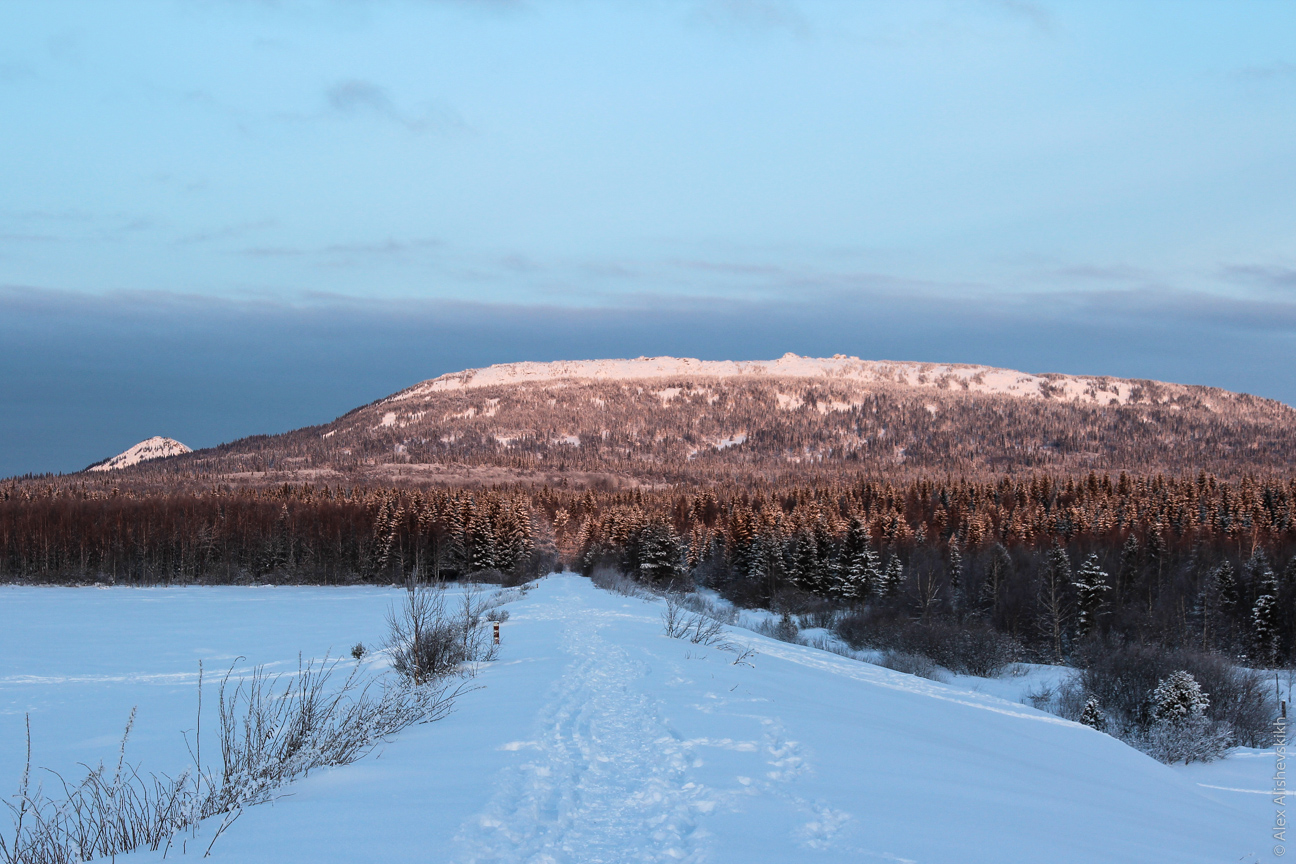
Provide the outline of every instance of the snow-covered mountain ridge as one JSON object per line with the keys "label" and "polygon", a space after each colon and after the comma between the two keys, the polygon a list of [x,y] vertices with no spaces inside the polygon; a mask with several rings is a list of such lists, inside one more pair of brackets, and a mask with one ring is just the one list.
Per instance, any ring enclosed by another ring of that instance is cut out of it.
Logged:
{"label": "snow-covered mountain ridge", "polygon": [[107,471],[123,469],[146,461],[194,452],[183,443],[167,437],[155,436],[138,443],[122,453],[89,467],[87,471]]}
{"label": "snow-covered mountain ridge", "polygon": [[788,354],[770,361],[710,361],[670,357],[511,363],[441,375],[356,409],[329,423],[271,436],[256,436],[134,470],[154,473],[197,472],[241,482],[329,482],[337,478],[440,483],[641,483],[806,479],[832,472],[998,474],[1021,470],[1214,473],[1224,476],[1260,471],[1285,471],[1296,459],[1296,410],[1276,401],[1204,386],[1085,375],[1033,374],[986,366],[862,360],[854,357],[811,358]]}
{"label": "snow-covered mountain ridge", "polygon": [[562,380],[617,381],[686,378],[801,378],[837,382],[882,383],[913,387],[1106,404],[1127,404],[1131,399],[1146,398],[1149,383],[1161,391],[1162,399],[1181,395],[1189,390],[1188,386],[1100,376],[1034,374],[981,365],[880,361],[864,360],[839,354],[829,358],[811,358],[789,353],[774,361],[713,361],[668,357],[511,363],[447,374],[416,385],[384,400],[395,403],[436,392]]}

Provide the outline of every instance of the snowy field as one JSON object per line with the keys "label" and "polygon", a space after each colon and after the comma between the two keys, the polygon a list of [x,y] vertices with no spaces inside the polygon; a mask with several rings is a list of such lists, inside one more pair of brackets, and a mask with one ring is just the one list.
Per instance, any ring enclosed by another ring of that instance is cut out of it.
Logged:
{"label": "snowy field", "polygon": [[[792,862],[1231,862],[1270,860],[1272,752],[1248,751],[1213,765],[1166,768],[1107,736],[1016,703],[1022,679],[930,681],[732,628],[728,640],[757,649],[750,666],[734,664],[735,654],[663,636],[659,603],[605,593],[578,576],[550,576],[508,607],[501,652],[447,719],[408,730],[357,764],[312,774],[276,802],[251,808],[216,842],[211,860],[235,862]],[[378,645],[392,589],[391,588],[0,589],[0,792],[15,788],[25,756],[23,717],[30,711],[34,763],[68,772],[79,762],[114,761],[121,730],[133,706],[140,708],[127,757],[149,770],[177,773],[190,762],[181,731],[195,728],[197,663],[203,658],[209,681],[238,657],[290,672],[303,657],[345,654],[356,641]],[[182,857],[200,857],[209,840],[200,834],[181,848]],[[142,852],[121,860],[154,861],[162,855]]]}

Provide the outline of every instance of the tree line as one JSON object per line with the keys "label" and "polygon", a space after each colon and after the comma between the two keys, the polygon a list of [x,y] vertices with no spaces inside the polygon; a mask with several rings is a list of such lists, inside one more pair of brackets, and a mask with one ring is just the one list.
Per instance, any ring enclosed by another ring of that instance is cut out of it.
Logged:
{"label": "tree line", "polygon": [[723,484],[614,491],[547,486],[458,489],[289,485],[255,489],[225,486],[165,493],[70,479],[12,484],[0,490],[0,576],[10,581],[146,583],[277,581],[331,583],[459,578],[479,574],[518,580],[561,565],[587,573],[608,567],[660,585],[684,579],[703,583],[741,604],[801,613],[826,608],[854,610],[872,626],[918,621],[1001,634],[1034,658],[1065,659],[1100,639],[1210,652],[1268,666],[1291,662],[1296,644],[1296,479],[1104,475],[1039,475],[991,480],[923,478],[898,483],[863,477],[807,485]]}

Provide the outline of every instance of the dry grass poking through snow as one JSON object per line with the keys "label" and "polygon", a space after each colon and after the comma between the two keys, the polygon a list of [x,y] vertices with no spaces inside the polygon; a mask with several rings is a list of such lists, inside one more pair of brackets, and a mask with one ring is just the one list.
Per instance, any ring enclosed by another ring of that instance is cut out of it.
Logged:
{"label": "dry grass poking through snow", "polygon": [[[494,656],[481,626],[482,615],[505,598],[487,598],[480,589],[466,588],[458,603],[448,603],[443,588],[411,588],[404,604],[391,610],[389,645],[394,672],[371,673],[358,663],[340,677],[340,659],[308,660],[292,675],[271,675],[260,665],[244,676],[235,676],[232,666],[222,679],[218,692],[220,768],[203,766],[201,752],[202,678],[200,666],[198,728],[192,743],[193,767],[176,777],[146,773],[126,760],[126,749],[136,716],[132,710],[113,767],[84,765],[86,776],[74,784],[54,772],[48,786],[33,776],[28,723],[28,759],[16,793],[4,802],[14,819],[10,832],[0,834],[0,864],[71,864],[143,849],[168,849],[187,832],[195,838],[200,821],[213,819],[206,852],[247,807],[273,799],[281,788],[319,768],[347,765],[367,755],[378,743],[412,725],[444,718],[472,675],[474,663]],[[438,640],[436,664],[425,665],[428,635]]]}

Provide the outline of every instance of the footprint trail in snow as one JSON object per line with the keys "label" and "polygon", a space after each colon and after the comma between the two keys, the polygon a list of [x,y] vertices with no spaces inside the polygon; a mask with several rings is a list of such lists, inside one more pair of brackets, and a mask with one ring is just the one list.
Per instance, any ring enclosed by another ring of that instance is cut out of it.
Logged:
{"label": "footprint trail in snow", "polygon": [[[526,862],[530,864],[594,864],[620,862],[696,862],[708,860],[708,835],[698,819],[739,798],[754,795],[796,775],[801,763],[795,743],[783,741],[774,722],[762,717],[765,742],[681,738],[662,717],[658,703],[644,692],[651,667],[602,635],[615,621],[588,609],[570,608],[563,616],[561,648],[572,659],[538,717],[533,739],[505,745],[530,758],[502,773],[488,808],[462,828],[457,839],[459,862]],[[704,748],[741,759],[743,773],[734,773],[728,789],[709,788],[689,775],[703,764],[699,754]]]}

